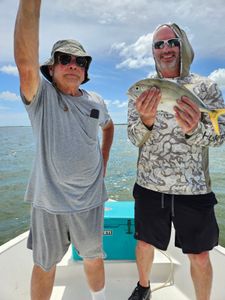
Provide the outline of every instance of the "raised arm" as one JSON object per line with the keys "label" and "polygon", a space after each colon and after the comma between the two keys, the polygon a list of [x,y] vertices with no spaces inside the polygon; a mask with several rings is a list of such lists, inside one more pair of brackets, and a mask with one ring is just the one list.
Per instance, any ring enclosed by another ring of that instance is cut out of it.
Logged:
{"label": "raised arm", "polygon": [[41,0],[20,0],[20,2],[15,25],[14,40],[14,52],[16,64],[19,72],[21,90],[27,101],[31,102],[34,96],[36,95],[40,79],[39,70],[39,56],[38,52],[39,48],[39,20],[40,12]]}

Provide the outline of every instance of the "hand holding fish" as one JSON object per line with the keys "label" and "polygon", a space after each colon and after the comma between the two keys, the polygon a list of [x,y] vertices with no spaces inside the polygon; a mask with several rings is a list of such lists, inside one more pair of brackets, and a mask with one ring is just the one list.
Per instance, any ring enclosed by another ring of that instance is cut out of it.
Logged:
{"label": "hand holding fish", "polygon": [[181,128],[185,134],[189,134],[193,132],[197,127],[201,117],[201,113],[199,108],[197,104],[190,100],[188,97],[182,96],[178,101],[177,99],[177,104],[174,108],[176,121]]}
{"label": "hand holding fish", "polygon": [[155,87],[152,87],[152,88],[145,91],[136,99],[136,108],[139,114],[142,121],[146,126],[151,127],[154,123],[156,117],[157,109],[159,103],[161,98],[161,94],[159,89]]}
{"label": "hand holding fish", "polygon": [[[169,80],[156,78],[146,78],[148,79],[141,80],[135,83],[129,88],[127,93],[129,97],[137,101],[136,104],[136,108],[143,122],[146,126],[151,127],[154,123],[156,115],[156,110],[160,111],[165,111],[172,114],[176,113],[178,123],[185,133],[190,133],[197,127],[200,117],[200,111],[203,112],[208,113],[216,134],[220,136],[220,130],[218,120],[218,116],[225,114],[225,108],[215,109],[209,109],[205,103],[194,93],[192,85],[186,84],[185,86]],[[182,99],[180,104],[176,103],[176,99]],[[177,109],[173,110],[176,104]]]}

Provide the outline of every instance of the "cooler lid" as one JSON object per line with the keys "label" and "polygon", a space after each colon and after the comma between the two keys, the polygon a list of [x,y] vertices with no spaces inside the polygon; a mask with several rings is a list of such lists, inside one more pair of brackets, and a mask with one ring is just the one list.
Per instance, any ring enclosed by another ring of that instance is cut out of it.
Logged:
{"label": "cooler lid", "polygon": [[110,219],[122,219],[120,220],[134,219],[134,201],[109,201],[105,202],[105,217],[104,215],[105,220]]}

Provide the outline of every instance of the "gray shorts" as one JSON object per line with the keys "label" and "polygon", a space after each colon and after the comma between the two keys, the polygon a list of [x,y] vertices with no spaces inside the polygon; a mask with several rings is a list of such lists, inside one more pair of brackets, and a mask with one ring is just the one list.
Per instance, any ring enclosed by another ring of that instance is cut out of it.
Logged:
{"label": "gray shorts", "polygon": [[29,236],[28,235],[27,247],[33,250],[33,259],[35,264],[41,267],[46,271],[48,271],[55,265],[61,261],[72,242],[81,257],[90,259],[101,258],[105,257],[102,247],[103,226],[104,216],[104,206],[99,206],[99,207],[83,212],[67,214],[53,214],[38,208],[32,208],[31,219],[31,226]]}

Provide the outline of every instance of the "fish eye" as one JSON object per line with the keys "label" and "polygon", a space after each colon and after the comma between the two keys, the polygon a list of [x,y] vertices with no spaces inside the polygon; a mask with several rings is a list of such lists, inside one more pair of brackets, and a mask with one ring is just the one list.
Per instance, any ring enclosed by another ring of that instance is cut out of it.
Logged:
{"label": "fish eye", "polygon": [[137,91],[139,91],[139,86],[136,86],[135,89]]}

